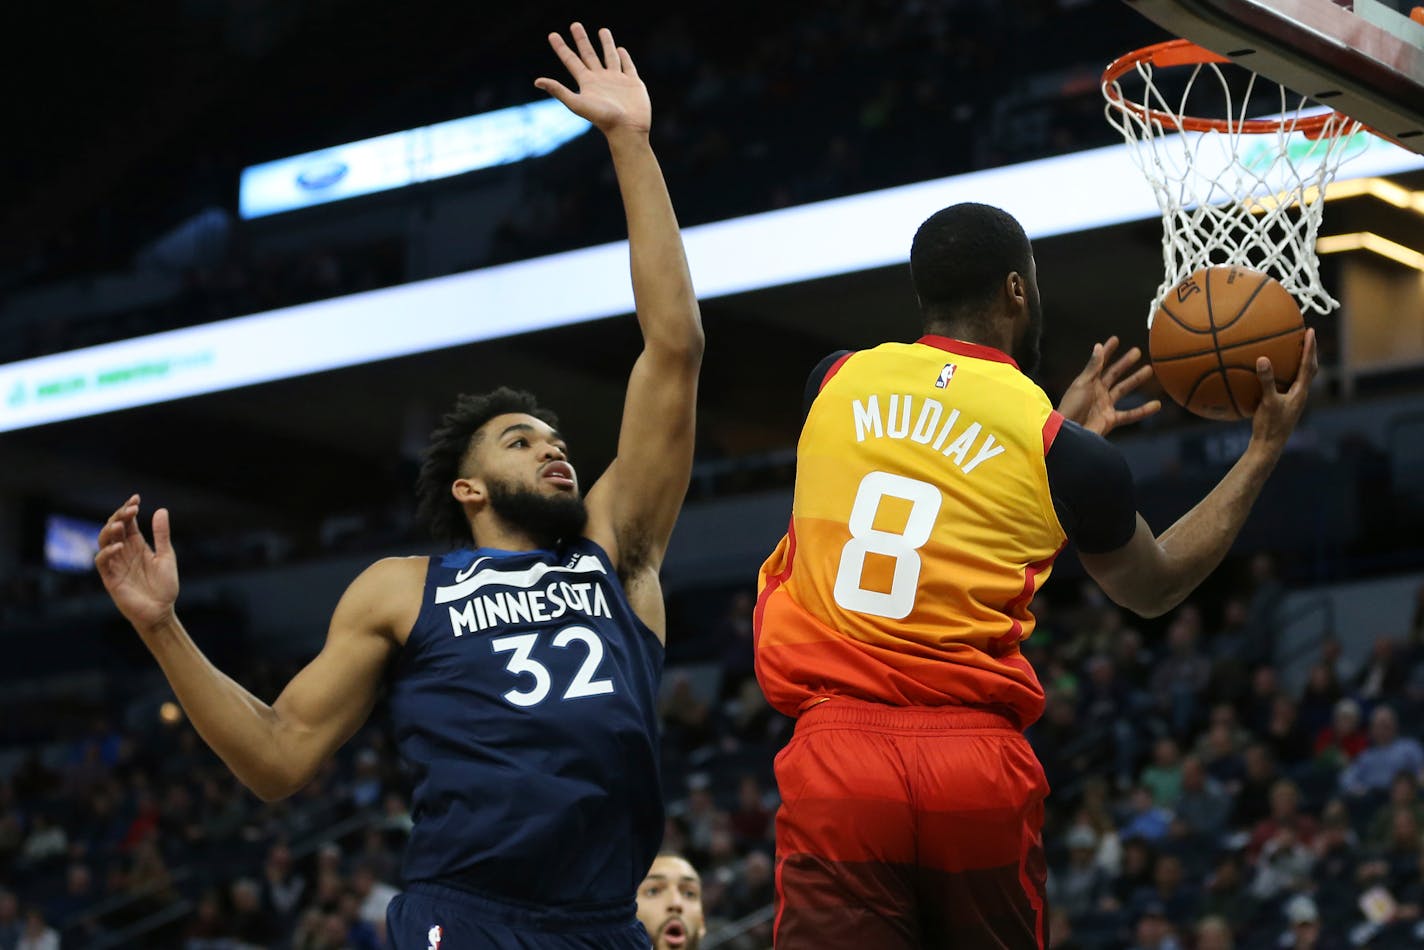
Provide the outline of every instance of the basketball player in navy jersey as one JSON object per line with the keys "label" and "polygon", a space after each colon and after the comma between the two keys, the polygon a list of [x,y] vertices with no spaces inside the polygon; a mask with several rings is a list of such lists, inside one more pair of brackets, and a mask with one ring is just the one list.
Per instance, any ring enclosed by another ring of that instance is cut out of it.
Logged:
{"label": "basketball player in navy jersey", "polygon": [[603,29],[596,46],[580,24],[572,25],[572,48],[556,33],[548,39],[579,91],[542,77],[536,85],[597,126],[608,140],[628,222],[633,286],[644,345],[628,384],[616,459],[584,496],[553,417],[526,394],[506,390],[460,399],[438,428],[421,474],[421,506],[437,532],[461,547],[444,556],[381,559],[355,579],[336,606],[324,648],[269,707],[212,666],[185,632],[174,611],[179,584],[167,510],[154,512],[152,549],[138,528],[139,496],[130,497],[102,529],[97,565],[107,590],[157,659],[197,730],[243,782],[264,800],[280,799],[299,790],[367,718],[385,678],[400,752],[414,771],[414,827],[403,867],[407,891],[391,903],[387,927],[394,948],[648,948],[650,939],[635,915],[635,893],[658,850],[663,826],[655,704],[665,617],[657,574],[689,481],[703,332],[674,212],[649,140],[651,104],[629,54]]}

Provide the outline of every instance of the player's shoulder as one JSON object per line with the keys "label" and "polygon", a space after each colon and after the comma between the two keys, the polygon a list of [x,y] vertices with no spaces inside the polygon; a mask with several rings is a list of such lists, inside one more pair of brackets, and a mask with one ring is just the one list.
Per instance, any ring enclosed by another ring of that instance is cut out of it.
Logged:
{"label": "player's shoulder", "polygon": [[384,557],[369,565],[350,583],[336,613],[347,618],[350,629],[395,637],[395,642],[402,642],[418,616],[422,600],[426,575],[430,560],[427,556]]}
{"label": "player's shoulder", "polygon": [[395,556],[378,559],[363,570],[352,583],[351,590],[374,593],[391,593],[414,586],[418,590],[423,588],[430,561],[428,555]]}

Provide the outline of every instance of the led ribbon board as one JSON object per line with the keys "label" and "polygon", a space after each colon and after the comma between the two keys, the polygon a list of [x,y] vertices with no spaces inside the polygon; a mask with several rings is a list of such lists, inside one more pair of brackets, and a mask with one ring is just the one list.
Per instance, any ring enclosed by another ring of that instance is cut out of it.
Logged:
{"label": "led ribbon board", "polygon": [[[0,366],[0,432],[628,313],[633,310],[626,242],[609,244],[22,361]],[[979,201],[1010,209],[1034,239],[1155,217],[1160,213],[1122,145],[1107,147],[688,228],[684,234],[697,293],[704,299],[905,262],[914,230],[933,210],[962,201]],[[1364,135],[1343,170],[1351,177],[1377,176],[1424,168],[1424,157]]]}
{"label": "led ribbon board", "polygon": [[592,124],[573,114],[558,101],[551,99],[394,133],[245,168],[240,178],[239,211],[241,218],[249,219],[397,188],[544,155],[588,131]]}

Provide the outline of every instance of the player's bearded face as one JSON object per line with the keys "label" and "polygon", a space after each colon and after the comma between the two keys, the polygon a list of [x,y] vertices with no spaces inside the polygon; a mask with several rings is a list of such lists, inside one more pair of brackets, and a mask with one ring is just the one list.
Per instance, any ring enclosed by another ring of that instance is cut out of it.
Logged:
{"label": "player's bearded face", "polygon": [[567,542],[581,536],[587,521],[587,511],[582,498],[574,492],[545,493],[519,484],[486,478],[490,508],[503,521],[528,533],[534,541],[542,547],[553,547],[561,540]]}
{"label": "player's bearded face", "polygon": [[1028,283],[1028,321],[1025,331],[1012,356],[1023,373],[1031,375],[1036,371],[1041,358],[1041,340],[1043,325],[1043,318],[1041,300],[1036,280]]}

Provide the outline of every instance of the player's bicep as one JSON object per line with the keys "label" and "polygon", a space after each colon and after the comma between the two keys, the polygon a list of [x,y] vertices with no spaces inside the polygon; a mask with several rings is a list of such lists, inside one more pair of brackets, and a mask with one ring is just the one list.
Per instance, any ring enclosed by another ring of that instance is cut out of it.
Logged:
{"label": "player's bicep", "polygon": [[1076,545],[1083,567],[1115,603],[1143,613],[1162,575],[1163,555],[1150,528],[1136,511],[1134,485],[1131,472],[1119,450],[1105,439],[1070,421],[1064,421],[1046,458],[1055,511],[1067,537]]}
{"label": "player's bicep", "polygon": [[392,594],[397,580],[392,569],[377,564],[352,583],[336,606],[322,651],[292,679],[271,707],[278,720],[277,740],[294,771],[298,787],[364,723],[375,702],[382,676],[396,646],[390,627]]}
{"label": "player's bicep", "polygon": [[669,539],[689,483],[693,457],[700,353],[645,349],[635,364],[629,381],[615,462],[589,493],[591,527],[596,531],[600,520],[607,520],[616,541],[620,565],[627,559],[659,558]]}
{"label": "player's bicep", "polygon": [[1081,553],[1097,554],[1112,551],[1128,543],[1136,529],[1135,485],[1130,470],[1120,451],[1105,439],[1072,421],[1063,420],[1045,459],[1054,508],[1064,532]]}

